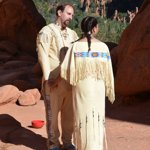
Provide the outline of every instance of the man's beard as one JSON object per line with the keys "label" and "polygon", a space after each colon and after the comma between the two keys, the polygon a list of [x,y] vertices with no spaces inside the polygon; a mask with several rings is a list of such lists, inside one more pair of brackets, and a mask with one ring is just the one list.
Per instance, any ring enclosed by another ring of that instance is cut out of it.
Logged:
{"label": "man's beard", "polygon": [[62,29],[65,29],[69,24],[71,20],[67,20],[63,22],[62,25]]}
{"label": "man's beard", "polygon": [[67,21],[63,21],[65,22],[63,23],[65,27],[69,25],[70,21],[71,20],[65,20]]}

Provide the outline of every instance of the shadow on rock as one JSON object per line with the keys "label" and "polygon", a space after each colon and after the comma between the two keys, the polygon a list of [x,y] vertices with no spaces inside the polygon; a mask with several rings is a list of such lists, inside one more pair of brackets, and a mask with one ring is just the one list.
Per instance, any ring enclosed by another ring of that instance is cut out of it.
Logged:
{"label": "shadow on rock", "polygon": [[35,133],[21,126],[20,122],[19,122],[14,118],[11,116],[7,114],[1,114],[0,117],[0,140],[5,143],[9,143],[17,145],[23,145],[32,149],[38,150],[45,149],[46,149],[46,138],[41,136],[41,135]]}

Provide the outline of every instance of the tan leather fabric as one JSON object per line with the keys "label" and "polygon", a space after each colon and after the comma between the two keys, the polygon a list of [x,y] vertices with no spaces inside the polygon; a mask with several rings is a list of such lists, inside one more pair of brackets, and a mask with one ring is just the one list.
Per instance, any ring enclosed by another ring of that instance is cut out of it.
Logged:
{"label": "tan leather fabric", "polygon": [[73,129],[72,96],[71,97],[72,93],[71,88],[68,83],[63,82],[65,81],[60,80],[52,89],[51,84],[53,80],[55,82],[60,73],[60,69],[58,68],[65,54],[67,49],[71,46],[71,42],[75,41],[78,38],[76,33],[72,30],[69,28],[64,29],[66,30],[61,30],[60,26],[56,24],[52,23],[42,28],[38,35],[37,40],[37,50],[39,61],[41,65],[43,73],[43,81],[44,85],[43,88],[45,100],[45,104],[47,121],[47,130],[49,141],[53,142],[55,145],[59,145],[59,143],[58,139],[60,136],[60,131],[58,127],[58,115],[60,111],[61,113],[61,120],[62,136],[61,141],[64,143],[71,143],[71,140]]}

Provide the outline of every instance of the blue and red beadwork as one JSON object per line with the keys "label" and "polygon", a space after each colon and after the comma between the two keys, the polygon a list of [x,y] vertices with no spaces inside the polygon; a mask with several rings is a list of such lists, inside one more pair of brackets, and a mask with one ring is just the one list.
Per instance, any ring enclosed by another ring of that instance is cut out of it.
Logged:
{"label": "blue and red beadwork", "polygon": [[104,52],[76,52],[74,53],[75,57],[84,57],[82,58],[86,57],[90,57],[93,58],[97,57],[106,58],[109,60],[110,59],[110,55],[108,53]]}

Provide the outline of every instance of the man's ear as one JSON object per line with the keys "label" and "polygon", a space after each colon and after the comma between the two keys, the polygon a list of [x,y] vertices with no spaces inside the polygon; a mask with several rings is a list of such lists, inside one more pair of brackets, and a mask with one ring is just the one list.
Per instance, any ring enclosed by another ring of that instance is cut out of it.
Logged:
{"label": "man's ear", "polygon": [[58,16],[60,17],[62,13],[62,11],[60,10],[58,10]]}

